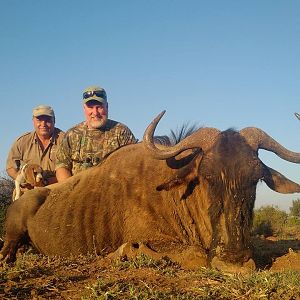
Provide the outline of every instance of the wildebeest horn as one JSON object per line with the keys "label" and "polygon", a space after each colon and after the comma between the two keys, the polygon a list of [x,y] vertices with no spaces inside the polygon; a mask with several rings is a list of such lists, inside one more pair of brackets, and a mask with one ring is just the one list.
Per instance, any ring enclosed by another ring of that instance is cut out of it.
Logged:
{"label": "wildebeest horn", "polygon": [[198,130],[194,133],[186,138],[175,145],[171,147],[166,147],[163,149],[158,149],[153,140],[154,132],[158,123],[166,111],[164,110],[152,121],[145,131],[143,139],[143,144],[146,149],[154,158],[163,160],[168,158],[173,157],[182,152],[188,149],[196,148],[200,148],[204,150],[211,147],[220,131],[214,128],[202,128]]}
{"label": "wildebeest horn", "polygon": [[280,144],[262,130],[258,128],[253,127],[249,127],[241,130],[240,133],[246,140],[249,145],[256,151],[260,149],[262,149],[273,152],[281,158],[288,161],[296,163],[300,163],[300,153],[294,152],[287,149]]}

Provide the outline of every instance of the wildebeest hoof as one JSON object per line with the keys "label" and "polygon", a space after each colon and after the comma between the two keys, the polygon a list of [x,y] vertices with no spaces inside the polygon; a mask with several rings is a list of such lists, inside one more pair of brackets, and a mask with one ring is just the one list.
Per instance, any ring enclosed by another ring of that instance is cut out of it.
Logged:
{"label": "wildebeest hoof", "polygon": [[253,259],[250,259],[242,264],[235,264],[228,262],[224,261],[217,257],[214,257],[211,262],[211,267],[212,267],[221,271],[225,273],[236,273],[245,274],[253,272],[256,268],[255,261],[254,263]]}

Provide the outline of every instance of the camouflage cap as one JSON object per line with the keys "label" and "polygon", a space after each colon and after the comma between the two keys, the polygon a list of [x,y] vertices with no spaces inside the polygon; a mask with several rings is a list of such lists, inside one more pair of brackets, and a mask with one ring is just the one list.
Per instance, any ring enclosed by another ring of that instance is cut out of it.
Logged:
{"label": "camouflage cap", "polygon": [[83,93],[83,103],[87,103],[87,102],[92,100],[97,101],[101,103],[107,103],[107,98],[106,91],[102,88],[98,86],[90,86],[85,89]]}
{"label": "camouflage cap", "polygon": [[36,107],[35,107],[32,112],[33,117],[38,117],[44,115],[49,116],[55,118],[55,115],[53,110],[52,107],[45,105],[40,105]]}

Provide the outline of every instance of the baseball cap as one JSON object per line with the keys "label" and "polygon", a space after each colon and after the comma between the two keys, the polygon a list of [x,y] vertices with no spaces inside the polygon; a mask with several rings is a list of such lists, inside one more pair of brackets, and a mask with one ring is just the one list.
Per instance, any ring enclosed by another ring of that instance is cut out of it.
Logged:
{"label": "baseball cap", "polygon": [[107,96],[106,92],[102,87],[98,86],[90,86],[85,89],[83,93],[83,103],[87,103],[87,102],[92,100],[97,101],[101,103],[107,103]]}
{"label": "baseball cap", "polygon": [[49,116],[55,118],[55,115],[53,110],[52,107],[45,105],[40,105],[34,108],[32,113],[33,115],[33,117],[38,117],[44,115]]}

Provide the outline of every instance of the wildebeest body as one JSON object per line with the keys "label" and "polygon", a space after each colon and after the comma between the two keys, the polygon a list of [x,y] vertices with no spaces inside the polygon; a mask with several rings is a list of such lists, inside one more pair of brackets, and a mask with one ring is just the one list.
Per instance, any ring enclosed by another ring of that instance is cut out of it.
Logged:
{"label": "wildebeest body", "polygon": [[[111,155],[102,165],[73,178],[63,185],[63,189],[53,189],[47,199],[33,218],[28,224],[28,229],[31,239],[39,250],[43,253],[58,255],[66,255],[91,252],[110,252],[126,241],[145,241],[149,240],[183,242],[189,243],[200,238],[191,234],[193,230],[192,218],[185,214],[189,207],[185,201],[180,200],[180,196],[184,191],[183,187],[176,191],[160,192],[156,191],[156,187],[168,177],[172,177],[172,172],[160,174],[166,163],[162,161],[157,162],[150,158],[144,159],[142,144],[131,146],[127,146]],[[142,176],[150,171],[154,172],[152,176]],[[128,167],[130,159],[133,163],[133,167]],[[115,166],[111,168],[114,161]]]}

